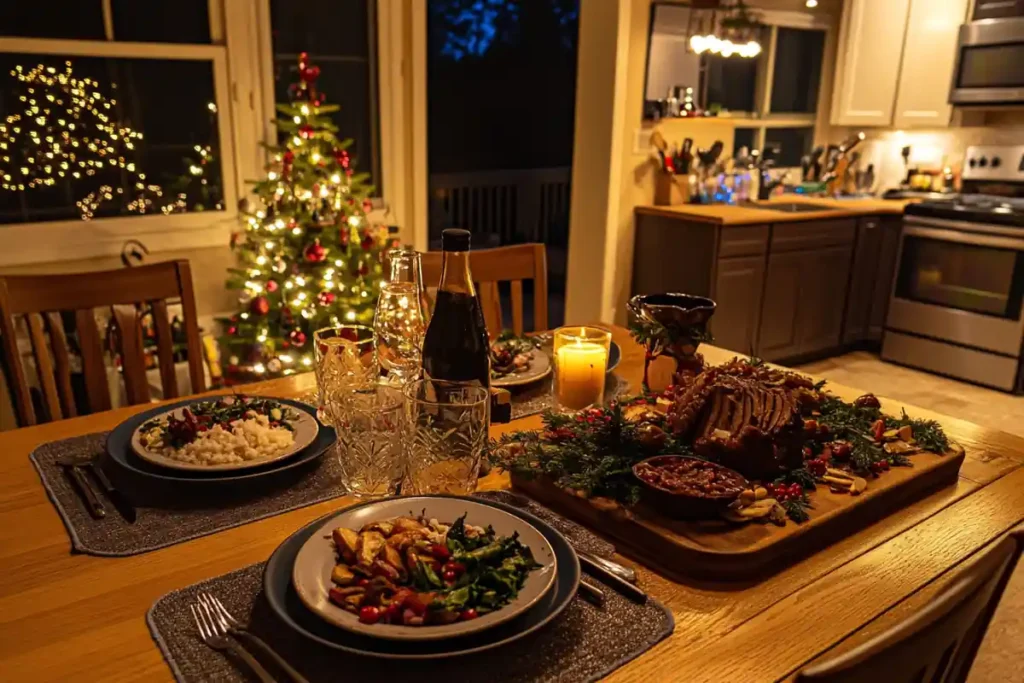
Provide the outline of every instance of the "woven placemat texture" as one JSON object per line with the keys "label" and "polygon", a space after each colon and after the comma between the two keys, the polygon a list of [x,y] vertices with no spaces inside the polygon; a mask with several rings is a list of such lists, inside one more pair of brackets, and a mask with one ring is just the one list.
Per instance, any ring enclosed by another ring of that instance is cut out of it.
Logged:
{"label": "woven placemat texture", "polygon": [[[578,596],[558,619],[524,639],[484,653],[435,660],[401,662],[348,654],[332,650],[310,641],[286,628],[272,612],[262,592],[263,562],[167,594],[156,601],[146,618],[151,632],[177,680],[183,683],[199,681],[246,681],[254,679],[244,666],[200,643],[189,608],[201,591],[216,594],[230,611],[283,656],[313,683],[344,680],[489,681],[554,681],[569,682],[597,680],[649,649],[672,632],[674,624],[671,612],[652,598],[644,605],[636,605],[605,585],[605,604],[598,608]],[[612,546],[574,523],[560,518],[546,509],[504,493],[481,495],[524,506],[564,532],[575,547],[608,556]]]}
{"label": "woven placemat texture", "polygon": [[[520,388],[512,387],[508,388],[512,396],[511,406],[512,420],[543,412],[553,407],[552,381],[551,376],[535,384]],[[614,373],[609,373],[606,379],[604,399],[606,403],[629,392],[630,386],[628,382]]]}
{"label": "woven placemat texture", "polygon": [[118,474],[111,467],[106,470],[118,487],[138,505],[136,522],[129,525],[100,493],[108,514],[100,521],[91,517],[57,460],[62,455],[87,456],[103,452],[107,433],[95,433],[40,445],[29,456],[50,498],[67,528],[74,551],[101,556],[126,556],[144,553],[252,522],[343,495],[340,479],[340,467],[330,451],[307,466],[298,467],[262,481],[223,487],[217,486],[215,491],[204,492],[193,487],[183,491],[175,485],[163,486],[143,483]]}

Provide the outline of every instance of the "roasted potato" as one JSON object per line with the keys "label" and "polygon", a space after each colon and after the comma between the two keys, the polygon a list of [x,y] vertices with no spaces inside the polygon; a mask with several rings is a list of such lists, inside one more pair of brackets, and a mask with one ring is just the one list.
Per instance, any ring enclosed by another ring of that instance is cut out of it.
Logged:
{"label": "roasted potato", "polygon": [[344,564],[337,564],[332,571],[331,578],[332,582],[341,586],[348,586],[352,584],[356,581],[356,576],[349,566]]}
{"label": "roasted potato", "polygon": [[360,536],[355,531],[343,527],[339,527],[334,530],[332,534],[333,539],[338,551],[346,562],[355,563],[360,544]]}

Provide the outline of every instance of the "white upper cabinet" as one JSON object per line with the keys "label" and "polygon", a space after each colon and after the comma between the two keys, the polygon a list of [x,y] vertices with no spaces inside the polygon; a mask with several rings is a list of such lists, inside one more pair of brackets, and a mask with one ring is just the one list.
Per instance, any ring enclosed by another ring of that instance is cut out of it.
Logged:
{"label": "white upper cabinet", "polygon": [[[844,5],[834,84],[831,120],[834,125],[863,126],[888,126],[892,123],[902,54],[908,19],[909,0],[847,0]],[[948,81],[943,92],[948,94]]]}
{"label": "white upper cabinet", "polygon": [[948,100],[957,49],[959,27],[966,19],[968,0],[912,0],[910,10],[893,123],[898,128],[923,127],[944,127],[949,125],[951,110]]}

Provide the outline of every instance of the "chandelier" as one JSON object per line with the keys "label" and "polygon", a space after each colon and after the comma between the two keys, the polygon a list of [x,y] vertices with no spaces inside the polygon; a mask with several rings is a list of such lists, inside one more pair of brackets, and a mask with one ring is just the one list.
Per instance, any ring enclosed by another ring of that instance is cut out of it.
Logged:
{"label": "chandelier", "polygon": [[753,58],[761,53],[762,47],[758,39],[764,26],[760,21],[760,16],[750,10],[743,0],[738,0],[732,5],[723,5],[721,0],[695,0],[690,14],[689,47],[696,54],[710,53],[726,57],[738,56],[745,58]]}

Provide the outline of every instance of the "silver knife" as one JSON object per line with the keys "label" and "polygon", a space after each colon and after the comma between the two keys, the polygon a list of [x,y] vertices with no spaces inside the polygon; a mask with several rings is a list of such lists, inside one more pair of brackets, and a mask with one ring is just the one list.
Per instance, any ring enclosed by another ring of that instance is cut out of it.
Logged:
{"label": "silver knife", "polygon": [[106,515],[106,510],[82,469],[80,459],[65,455],[57,458],[57,463],[65,472],[69,478],[76,492],[82,500],[89,514],[95,519],[103,519]]}

